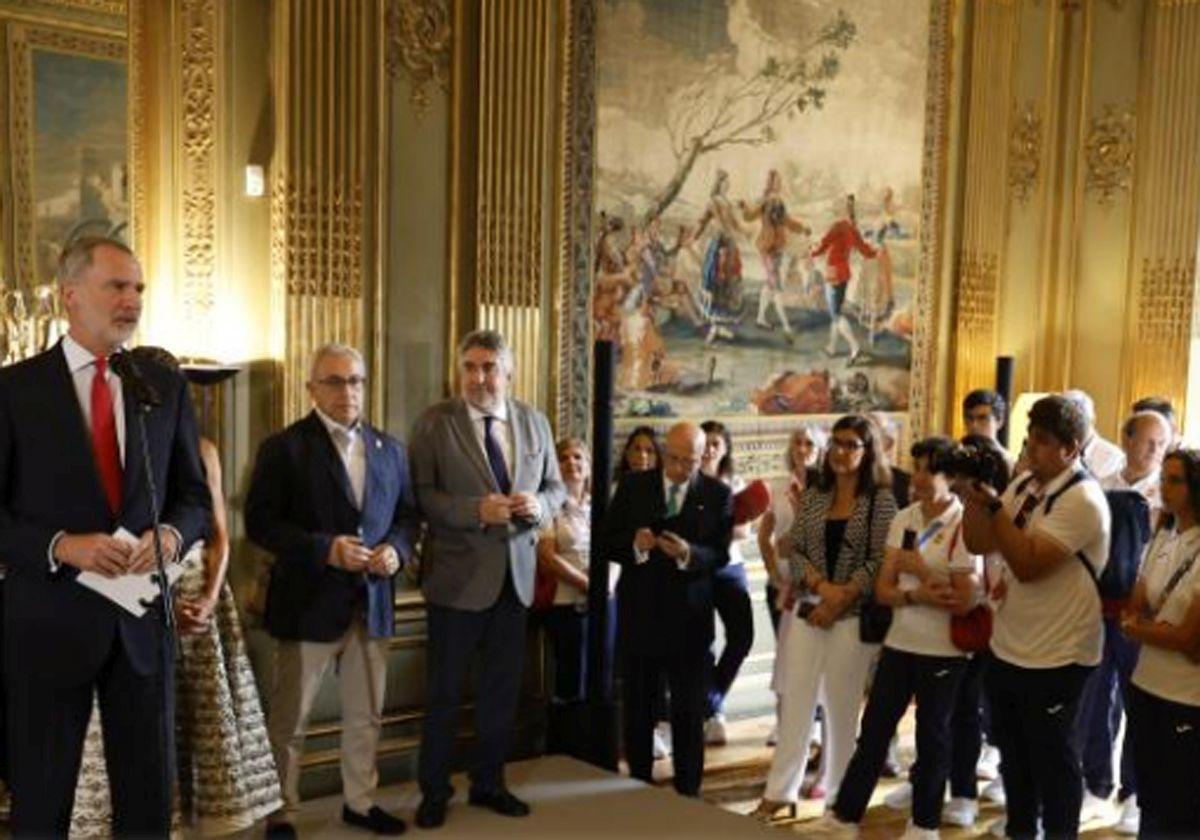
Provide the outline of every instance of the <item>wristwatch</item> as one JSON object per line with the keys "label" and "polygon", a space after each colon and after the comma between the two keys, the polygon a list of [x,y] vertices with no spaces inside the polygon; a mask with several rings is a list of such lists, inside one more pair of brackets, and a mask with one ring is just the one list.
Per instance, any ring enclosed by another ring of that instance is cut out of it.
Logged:
{"label": "wristwatch", "polygon": [[1003,503],[998,497],[988,501],[987,508],[989,515],[994,516],[1003,509]]}

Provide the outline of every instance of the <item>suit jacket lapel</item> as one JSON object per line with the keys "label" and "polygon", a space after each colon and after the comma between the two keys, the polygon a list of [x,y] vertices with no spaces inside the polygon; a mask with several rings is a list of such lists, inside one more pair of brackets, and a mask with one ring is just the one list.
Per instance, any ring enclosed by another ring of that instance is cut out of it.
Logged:
{"label": "suit jacket lapel", "polygon": [[317,455],[325,464],[336,484],[341,490],[347,501],[353,509],[359,509],[357,505],[347,470],[331,439],[328,431],[314,411],[309,414],[307,431],[312,439],[313,447]]}
{"label": "suit jacket lapel", "polygon": [[526,424],[527,417],[523,412],[519,411],[515,403],[509,399],[507,403],[508,421],[512,437],[512,456],[511,481],[513,492],[517,491],[524,469],[525,455],[530,449],[530,443],[526,438],[527,429]]}
{"label": "suit jacket lapel", "polygon": [[375,498],[378,491],[383,485],[384,480],[383,467],[383,445],[379,434],[374,428],[362,423],[362,437],[366,466],[366,472],[362,508],[364,513]]}
{"label": "suit jacket lapel", "polygon": [[485,458],[465,401],[459,398],[455,404],[451,426],[453,433],[457,438],[457,449],[466,455],[468,460],[473,464],[483,480],[494,493],[499,491],[495,478]]}
{"label": "suit jacket lapel", "polygon": [[[102,489],[91,441],[91,437],[66,359],[62,349],[61,340],[47,355],[48,373],[52,380],[55,405],[45,415],[47,422],[61,423],[60,435],[55,436],[66,443],[64,457],[78,457],[82,462],[77,469],[91,477],[91,485],[96,504],[107,510],[108,503]],[[60,399],[66,401],[67,409],[62,411]],[[73,438],[76,444],[69,445]]]}

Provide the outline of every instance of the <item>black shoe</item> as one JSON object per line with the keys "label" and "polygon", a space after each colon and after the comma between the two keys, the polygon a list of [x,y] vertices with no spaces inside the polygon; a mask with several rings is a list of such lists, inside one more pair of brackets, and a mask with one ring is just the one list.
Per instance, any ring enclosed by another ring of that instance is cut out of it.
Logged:
{"label": "black shoe", "polygon": [[425,796],[421,801],[416,811],[415,818],[415,824],[422,829],[431,829],[440,827],[445,823],[447,804],[447,799],[436,799]]}
{"label": "black shoe", "polygon": [[297,836],[296,830],[293,824],[289,822],[281,822],[277,823],[268,823],[265,830],[265,836],[266,840],[296,840]]}
{"label": "black shoe", "polygon": [[388,813],[377,806],[372,806],[365,815],[356,812],[344,805],[342,812],[342,819],[344,823],[369,830],[376,834],[392,836],[403,834],[407,826],[403,820]]}
{"label": "black shoe", "polygon": [[513,817],[521,817],[528,816],[530,812],[530,806],[518,798],[505,788],[501,788],[490,792],[480,792],[472,791],[469,796],[469,805],[487,808],[501,815]]}

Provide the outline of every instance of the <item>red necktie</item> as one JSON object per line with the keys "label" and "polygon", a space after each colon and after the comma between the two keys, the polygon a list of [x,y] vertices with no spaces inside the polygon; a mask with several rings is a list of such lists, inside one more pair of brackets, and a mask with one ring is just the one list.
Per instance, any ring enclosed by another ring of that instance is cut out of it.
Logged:
{"label": "red necktie", "polygon": [[122,471],[112,395],[106,379],[107,358],[97,358],[90,396],[92,429],[92,443],[102,487],[113,515],[118,514],[121,508],[122,494]]}

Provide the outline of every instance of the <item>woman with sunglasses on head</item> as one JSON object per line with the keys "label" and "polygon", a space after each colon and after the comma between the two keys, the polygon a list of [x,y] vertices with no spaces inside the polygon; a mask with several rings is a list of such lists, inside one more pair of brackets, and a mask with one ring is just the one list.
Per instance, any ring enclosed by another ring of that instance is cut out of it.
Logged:
{"label": "woman with sunglasses on head", "polygon": [[785,644],[787,651],[779,736],[763,799],[753,815],[767,821],[786,809],[793,813],[803,777],[814,714],[819,693],[826,701],[828,739],[824,746],[825,764],[823,786],[831,795],[837,791],[854,748],[858,711],[870,664],[879,646],[861,640],[859,614],[861,605],[873,597],[874,582],[883,559],[886,536],[896,510],[875,426],[862,415],[848,415],[835,422],[819,485],[802,495],[791,534],[791,582],[796,594],[796,620],[791,621]]}
{"label": "woman with sunglasses on head", "polygon": [[1177,450],[1165,456],[1160,483],[1165,519],[1149,544],[1131,601],[1122,618],[1121,629],[1130,639],[1142,643],[1138,661],[1132,676],[1127,707],[1141,814],[1139,836],[1149,838],[1200,837],[1200,796],[1195,789],[1200,772],[1200,561],[1200,454],[1195,450]]}
{"label": "woman with sunglasses on head", "polygon": [[876,581],[875,600],[894,609],[894,617],[886,637],[862,721],[860,737],[833,806],[822,822],[834,833],[852,834],[864,815],[887,758],[889,744],[911,700],[915,697],[917,758],[912,770],[913,816],[904,839],[937,838],[951,754],[950,723],[958,688],[970,656],[956,647],[951,638],[951,615],[964,613],[975,603],[982,560],[967,550],[961,537],[962,505],[950,487],[950,472],[955,445],[948,437],[932,437],[914,444],[911,451],[915,466],[911,486],[914,503],[900,511],[891,523],[884,562]]}

